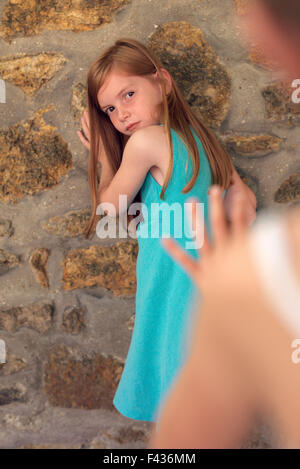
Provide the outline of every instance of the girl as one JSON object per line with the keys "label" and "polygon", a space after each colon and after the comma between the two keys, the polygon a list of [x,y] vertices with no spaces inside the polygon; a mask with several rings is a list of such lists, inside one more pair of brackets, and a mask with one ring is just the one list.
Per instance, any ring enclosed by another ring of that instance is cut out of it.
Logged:
{"label": "girl", "polygon": [[[219,188],[211,193],[210,214],[214,237],[214,246],[206,241],[201,250],[201,261],[195,262],[171,239],[163,242],[171,256],[185,268],[202,292],[203,298],[198,326],[194,328],[192,352],[176,383],[161,409],[158,432],[153,435],[149,448],[227,448],[240,447],[252,428],[257,415],[269,422],[275,431],[281,447],[300,448],[300,406],[299,402],[300,384],[299,351],[300,322],[300,206],[277,212],[269,210],[261,214],[254,226],[248,231],[239,206],[235,203],[232,230],[227,228],[224,218],[224,211]],[[300,75],[300,5],[299,0],[258,0],[251,3],[242,23],[249,39],[257,44],[268,59],[277,63],[291,82]],[[214,295],[216,282],[218,286],[218,296]],[[230,271],[223,272],[230,261]]]}
{"label": "girl", "polygon": [[[144,221],[138,225],[137,234],[139,249],[136,268],[137,278],[135,325],[125,367],[113,402],[116,408],[124,415],[133,419],[155,421],[158,404],[184,361],[187,345],[184,340],[196,291],[187,274],[166,254],[159,241],[159,236],[149,236],[149,229],[160,229],[160,210],[174,206],[178,209],[170,223],[170,234],[179,233],[178,242],[184,246],[190,239],[182,229],[182,215],[186,198],[193,195],[199,198],[204,205],[204,216],[207,221],[207,191],[213,182],[228,190],[229,201],[236,193],[245,192],[248,197],[245,207],[250,223],[255,217],[256,198],[242,182],[233,168],[230,158],[213,135],[196,116],[185,101],[171,76],[150,50],[136,40],[126,38],[118,40],[92,64],[87,76],[88,112],[82,120],[85,137],[78,131],[81,140],[90,151],[89,180],[93,204],[93,213],[86,231],[87,238],[94,228],[97,203],[111,202],[120,216],[119,195],[127,195],[127,208],[133,201],[142,200]],[[101,162],[101,184],[99,189],[97,178],[97,164]],[[191,256],[197,256],[197,249],[190,249]],[[159,210],[151,211],[155,203]],[[227,212],[230,218],[230,202]]]}

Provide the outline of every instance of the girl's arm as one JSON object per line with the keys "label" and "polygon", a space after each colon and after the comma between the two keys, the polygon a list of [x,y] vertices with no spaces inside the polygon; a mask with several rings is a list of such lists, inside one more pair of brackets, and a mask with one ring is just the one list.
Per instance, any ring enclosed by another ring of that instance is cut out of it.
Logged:
{"label": "girl's arm", "polygon": [[235,201],[239,198],[243,198],[243,206],[244,212],[246,216],[246,221],[248,225],[252,224],[256,218],[256,208],[257,204],[256,197],[252,190],[242,181],[239,175],[235,169],[232,164],[233,169],[232,172],[231,184],[226,193],[224,200],[224,204],[227,220],[232,223],[232,212]]}
{"label": "girl's arm", "polygon": [[[121,165],[108,185],[106,187],[104,181],[102,184],[103,189],[100,192],[99,204],[110,204],[115,207],[109,215],[114,216],[125,212],[132,201],[135,197],[143,183],[147,174],[151,167],[158,164],[159,148],[154,144],[157,130],[157,126],[148,126],[150,127],[140,129],[133,134],[128,140],[124,148]],[[108,210],[106,205],[105,210]],[[109,178],[107,175],[107,182]]]}

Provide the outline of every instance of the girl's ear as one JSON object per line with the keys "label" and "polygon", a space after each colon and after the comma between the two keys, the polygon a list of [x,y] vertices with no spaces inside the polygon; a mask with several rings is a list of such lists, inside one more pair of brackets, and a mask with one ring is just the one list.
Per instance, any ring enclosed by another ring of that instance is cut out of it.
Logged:
{"label": "girl's ear", "polygon": [[[171,77],[169,73],[166,69],[162,68],[160,70],[162,75],[165,82],[166,92],[167,95],[171,92],[172,88],[172,81]],[[158,79],[159,77],[158,72],[156,69],[155,75]]]}

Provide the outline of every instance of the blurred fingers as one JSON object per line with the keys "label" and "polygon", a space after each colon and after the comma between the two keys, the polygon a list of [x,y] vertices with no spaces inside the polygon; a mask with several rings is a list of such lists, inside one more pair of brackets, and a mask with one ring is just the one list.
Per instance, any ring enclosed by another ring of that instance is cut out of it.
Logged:
{"label": "blurred fingers", "polygon": [[224,204],[223,202],[222,195],[221,186],[213,185],[210,190],[210,218],[214,241],[216,245],[223,245],[228,238],[229,233]]}
{"label": "blurred fingers", "polygon": [[195,281],[199,274],[199,263],[182,248],[180,246],[176,241],[171,238],[162,238],[161,241],[162,245],[172,258],[180,264]]}
{"label": "blurred fingers", "polygon": [[233,236],[239,236],[243,235],[246,231],[250,222],[253,222],[249,218],[245,210],[245,201],[243,196],[239,196],[241,197],[237,197],[233,207],[232,214],[232,219],[231,228]]}

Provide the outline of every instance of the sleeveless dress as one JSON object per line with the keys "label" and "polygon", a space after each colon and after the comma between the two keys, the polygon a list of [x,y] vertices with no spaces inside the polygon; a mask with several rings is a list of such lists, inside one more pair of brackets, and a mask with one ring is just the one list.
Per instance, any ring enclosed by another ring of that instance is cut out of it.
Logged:
{"label": "sleeveless dress", "polygon": [[[200,160],[200,167],[197,179],[191,191],[183,195],[181,191],[192,176],[192,162],[189,155],[187,174],[185,178],[188,149],[175,130],[171,129],[173,148],[173,172],[164,196],[164,201],[160,199],[161,187],[153,177],[149,170],[141,188],[142,211],[144,220],[137,228],[137,237],[139,248],[136,266],[136,276],[137,280],[135,321],[131,342],[123,372],[113,400],[114,405],[120,413],[129,418],[155,422],[160,402],[168,390],[188,355],[189,335],[192,330],[193,312],[200,299],[198,290],[183,268],[170,257],[161,244],[160,239],[163,234],[167,237],[172,236],[192,257],[199,257],[196,249],[190,247],[185,243],[191,243],[191,233],[188,228],[186,213],[183,205],[189,197],[196,196],[204,206],[204,215],[209,234],[207,203],[208,199],[207,192],[212,183],[212,176],[209,162],[201,142],[191,126],[190,127],[197,142]],[[173,211],[168,218],[168,207],[174,207]],[[163,222],[169,218],[169,227]]]}

